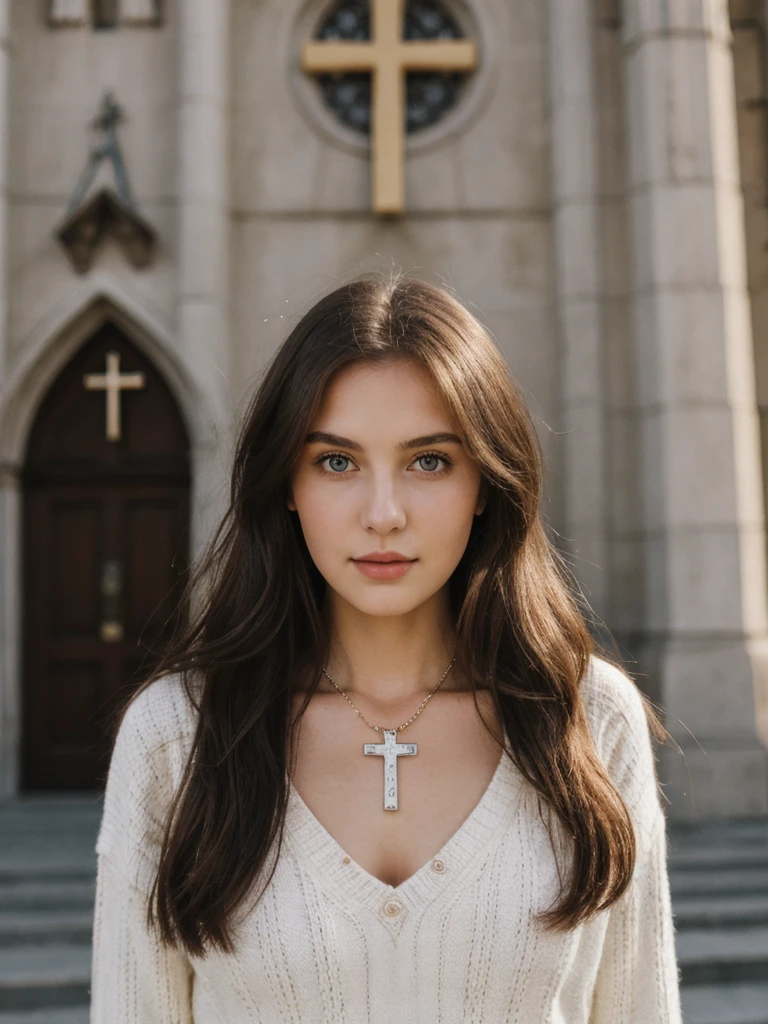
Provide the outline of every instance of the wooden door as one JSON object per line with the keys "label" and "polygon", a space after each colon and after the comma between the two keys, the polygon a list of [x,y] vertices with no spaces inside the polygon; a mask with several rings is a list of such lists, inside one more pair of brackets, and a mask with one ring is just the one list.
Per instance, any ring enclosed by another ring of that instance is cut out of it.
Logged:
{"label": "wooden door", "polygon": [[[86,790],[103,788],[110,750],[107,720],[116,703],[147,674],[169,637],[178,615],[181,578],[188,564],[189,462],[187,433],[172,394],[152,363],[114,326],[108,323],[71,359],[43,401],[30,436],[23,483],[24,649],[21,786],[23,790]],[[104,375],[110,352],[119,355],[119,374],[134,374],[134,389],[119,392],[119,440],[107,438],[107,391],[85,388],[85,375]],[[143,385],[136,387],[136,374],[143,374]]]}

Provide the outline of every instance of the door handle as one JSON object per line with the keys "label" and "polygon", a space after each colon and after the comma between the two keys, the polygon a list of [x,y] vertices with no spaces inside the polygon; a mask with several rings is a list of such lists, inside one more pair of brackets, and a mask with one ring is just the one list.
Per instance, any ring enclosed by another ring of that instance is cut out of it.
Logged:
{"label": "door handle", "polygon": [[102,563],[100,583],[101,603],[101,614],[100,637],[103,642],[120,642],[124,637],[124,629],[122,619],[122,602],[124,575],[124,565],[118,560],[107,560]]}

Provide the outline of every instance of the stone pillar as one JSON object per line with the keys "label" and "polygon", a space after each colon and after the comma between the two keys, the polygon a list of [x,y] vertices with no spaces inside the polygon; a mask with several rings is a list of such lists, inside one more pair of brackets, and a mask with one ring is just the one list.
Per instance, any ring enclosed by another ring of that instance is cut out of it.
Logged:
{"label": "stone pillar", "polygon": [[570,543],[574,571],[589,601],[600,617],[608,620],[609,575],[607,571],[605,421],[606,389],[601,317],[600,190],[595,91],[593,0],[549,0],[550,62],[550,85],[552,116],[553,189],[558,327],[560,351],[561,417],[557,430],[561,431],[562,469],[565,476],[564,532]]}
{"label": "stone pillar", "polygon": [[683,754],[662,746],[660,770],[674,818],[749,816],[768,812],[768,757],[756,731],[756,704],[767,684],[768,662],[764,524],[752,340],[746,281],[743,209],[739,172],[730,31],[727,1],[635,0],[624,4],[624,43],[629,147],[628,176],[633,243],[633,313],[642,473],[644,501],[640,537],[646,570],[645,649],[634,653],[657,685],[669,728]]}
{"label": "stone pillar", "polygon": [[8,315],[8,205],[9,153],[10,91],[10,12],[11,0],[0,0],[0,398],[4,391],[7,377],[6,354]]}
{"label": "stone pillar", "polygon": [[[18,487],[16,473],[0,464],[0,576],[0,656],[0,798],[15,794],[18,784],[17,720],[18,716],[16,681],[19,677],[18,612],[17,574],[18,570],[17,553],[10,539],[18,536]],[[0,0],[0,405],[7,396],[7,358],[8,298],[7,269],[8,231],[8,198],[10,46],[10,0]]]}
{"label": "stone pillar", "polygon": [[16,467],[0,466],[0,800],[14,795],[18,792],[20,760],[19,739],[20,725],[19,686],[21,659],[20,639],[21,617],[19,584],[21,570],[19,546],[16,542],[20,535],[20,491]]}
{"label": "stone pillar", "polygon": [[[177,302],[177,332],[181,355],[214,414],[219,438],[228,438],[230,422],[229,227],[229,166],[228,143],[229,119],[228,83],[229,73],[229,0],[178,0],[179,32]],[[222,459],[219,452],[201,452],[193,471],[192,543],[195,554],[203,544],[220,512]]]}

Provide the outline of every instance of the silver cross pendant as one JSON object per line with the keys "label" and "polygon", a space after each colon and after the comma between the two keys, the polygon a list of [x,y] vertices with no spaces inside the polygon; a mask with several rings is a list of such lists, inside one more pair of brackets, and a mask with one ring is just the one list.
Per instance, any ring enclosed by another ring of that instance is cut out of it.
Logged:
{"label": "silver cross pendant", "polygon": [[397,761],[398,756],[415,755],[417,752],[417,744],[406,744],[397,742],[397,730],[383,730],[384,743],[364,743],[364,755],[376,755],[384,757],[384,810],[398,810],[398,784]]}

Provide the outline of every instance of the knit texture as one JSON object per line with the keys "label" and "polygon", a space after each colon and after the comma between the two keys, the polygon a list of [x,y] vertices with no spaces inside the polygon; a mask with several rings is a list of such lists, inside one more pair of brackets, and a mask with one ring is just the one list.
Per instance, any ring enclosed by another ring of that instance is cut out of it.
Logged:
{"label": "knit texture", "polygon": [[251,899],[235,920],[236,952],[227,956],[214,949],[201,959],[163,946],[145,926],[145,907],[157,862],[165,812],[182,776],[196,722],[178,675],[159,679],[132,703],[117,735],[108,776],[102,822],[97,842],[98,866],[93,940],[91,1024],[443,1024],[681,1024],[678,971],[666,860],[667,841],[651,739],[640,695],[629,677],[607,662],[594,656],[581,684],[582,699],[598,753],[628,806],[637,834],[637,861],[630,886],[614,905],[568,933],[547,932],[532,916],[553,904],[569,839],[556,831],[553,851],[537,794],[505,754],[477,806],[435,857],[397,888],[379,881],[348,857],[291,786],[285,837],[272,881],[254,909]]}

